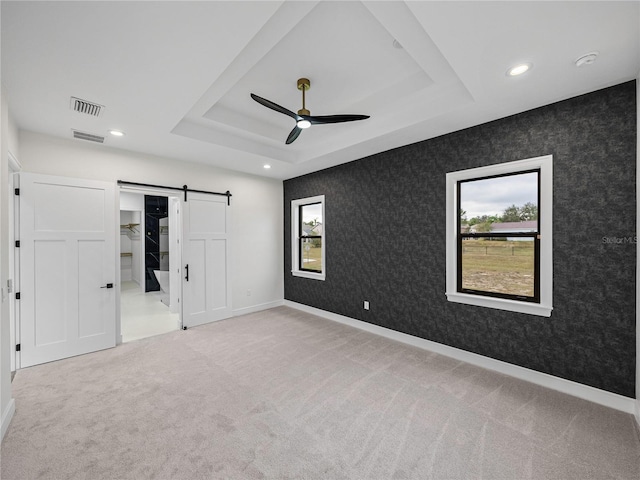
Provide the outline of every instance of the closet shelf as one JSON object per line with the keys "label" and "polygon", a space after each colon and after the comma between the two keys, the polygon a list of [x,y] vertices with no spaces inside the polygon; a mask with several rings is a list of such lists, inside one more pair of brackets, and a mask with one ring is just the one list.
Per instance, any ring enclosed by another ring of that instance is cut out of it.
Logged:
{"label": "closet shelf", "polygon": [[139,223],[130,223],[128,224],[124,224],[120,225],[120,228],[123,229],[127,229],[133,232],[137,232],[138,231],[134,228],[140,225]]}

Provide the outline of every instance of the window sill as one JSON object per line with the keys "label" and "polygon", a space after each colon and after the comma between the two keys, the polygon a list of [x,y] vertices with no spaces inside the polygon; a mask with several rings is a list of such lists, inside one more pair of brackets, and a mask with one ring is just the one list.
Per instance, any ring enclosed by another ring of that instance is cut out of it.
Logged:
{"label": "window sill", "polygon": [[325,279],[325,274],[323,273],[315,273],[311,272],[301,271],[293,270],[295,271],[291,271],[292,275],[294,276],[312,279],[324,281]]}
{"label": "window sill", "polygon": [[448,301],[452,302],[510,311],[546,317],[551,317],[552,307],[534,303],[522,302],[506,299],[487,297],[477,295],[473,295],[455,292],[447,292],[446,295]]}

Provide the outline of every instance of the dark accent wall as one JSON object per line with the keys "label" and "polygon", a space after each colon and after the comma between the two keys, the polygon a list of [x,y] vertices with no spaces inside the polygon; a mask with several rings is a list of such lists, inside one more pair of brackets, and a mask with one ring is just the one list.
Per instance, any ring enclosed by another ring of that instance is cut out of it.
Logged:
{"label": "dark accent wall", "polygon": [[[636,81],[626,83],[457,132],[382,153],[284,182],[285,254],[285,299],[290,300],[630,397],[635,397],[636,136]],[[445,176],[447,172],[546,155],[554,155],[553,251],[554,255],[554,310],[548,318],[447,302],[445,295]],[[290,200],[325,194],[326,258],[326,281],[321,281],[291,276]],[[363,300],[370,300],[371,310],[363,310]]]}
{"label": "dark accent wall", "polygon": [[168,217],[168,198],[163,196],[157,196],[145,195],[145,292],[160,290],[160,285],[154,273],[154,270],[160,270],[161,258],[162,255],[160,247],[160,220],[164,218]]}

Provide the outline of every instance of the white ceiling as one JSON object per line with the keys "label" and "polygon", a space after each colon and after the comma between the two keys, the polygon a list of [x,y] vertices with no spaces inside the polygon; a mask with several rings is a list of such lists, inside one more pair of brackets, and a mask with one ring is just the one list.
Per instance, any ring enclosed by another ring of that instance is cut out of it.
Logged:
{"label": "white ceiling", "polygon": [[[281,179],[289,178],[638,78],[640,70],[640,2],[549,2],[407,2],[311,1],[151,2],[2,2],[2,81],[18,128],[71,139],[71,129],[107,136],[105,146],[201,163]],[[299,77],[308,77],[312,83],[305,100],[312,115],[367,114],[372,118],[359,122],[312,126],[291,145],[283,143],[294,125],[293,119],[263,107],[249,97],[252,92],[296,112],[301,106],[301,93],[295,85]],[[71,96],[106,106],[99,119],[70,110]],[[522,61],[534,64],[532,70],[519,77],[506,77],[507,68]],[[578,68],[575,59],[594,50],[600,53],[595,63]],[[108,136],[109,128],[127,132],[122,138]]]}

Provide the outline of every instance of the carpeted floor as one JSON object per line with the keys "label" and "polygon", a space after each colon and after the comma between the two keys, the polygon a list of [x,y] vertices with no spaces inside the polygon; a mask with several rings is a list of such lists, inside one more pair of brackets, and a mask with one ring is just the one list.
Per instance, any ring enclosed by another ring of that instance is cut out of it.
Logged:
{"label": "carpeted floor", "polygon": [[256,478],[345,479],[640,479],[640,443],[632,416],[291,309],[279,308],[125,344],[113,349],[18,371],[12,386],[17,409],[1,448],[1,479],[249,479]]}

